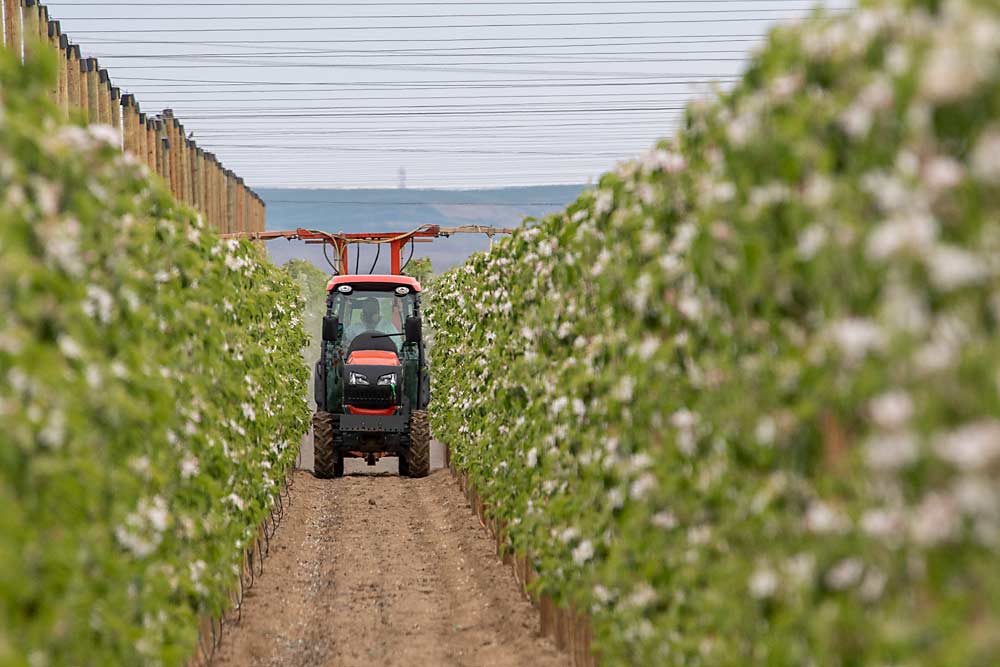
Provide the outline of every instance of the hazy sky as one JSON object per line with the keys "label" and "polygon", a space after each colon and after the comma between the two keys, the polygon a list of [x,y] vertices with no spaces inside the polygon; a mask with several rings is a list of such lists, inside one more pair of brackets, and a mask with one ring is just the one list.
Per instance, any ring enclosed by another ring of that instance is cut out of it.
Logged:
{"label": "hazy sky", "polygon": [[[659,137],[670,134],[686,98],[707,90],[706,80],[724,81],[741,71],[746,56],[771,24],[800,16],[816,3],[811,0],[704,0],[594,1],[412,0],[353,2],[306,0],[236,2],[232,0],[48,0],[50,12],[85,55],[98,57],[122,91],[135,93],[143,111],[150,115],[170,107],[203,148],[213,152],[253,187],[396,187],[403,167],[409,187],[466,187],[588,182],[620,160],[640,152]],[[844,7],[849,0],[830,0],[828,7]]]}

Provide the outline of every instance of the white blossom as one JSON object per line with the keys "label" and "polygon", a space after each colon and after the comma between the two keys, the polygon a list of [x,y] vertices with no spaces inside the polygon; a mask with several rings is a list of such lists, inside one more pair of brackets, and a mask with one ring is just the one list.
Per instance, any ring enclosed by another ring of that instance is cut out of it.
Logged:
{"label": "white blossom", "polygon": [[986,183],[995,184],[1000,184],[1000,126],[994,126],[982,134],[976,143],[972,153],[971,163],[973,172],[977,178]]}
{"label": "white blossom", "polygon": [[873,469],[883,471],[894,471],[911,464],[917,460],[919,453],[917,441],[911,433],[906,432],[879,433],[866,440],[864,447],[864,454],[867,464]]}
{"label": "white blossom", "polygon": [[912,400],[906,392],[899,390],[895,390],[879,395],[870,401],[868,408],[874,422],[884,429],[896,429],[905,425],[913,415],[914,408]]}
{"label": "white blossom", "polygon": [[934,546],[951,538],[957,529],[959,517],[956,504],[951,498],[941,493],[932,492],[926,496],[913,511],[910,520],[910,533],[915,542],[923,546]]}
{"label": "white blossom", "polygon": [[933,447],[936,454],[942,459],[963,470],[976,471],[984,468],[1000,458],[1000,419],[985,419],[966,424],[950,432],[940,435],[935,441]]}
{"label": "white blossom", "polygon": [[633,500],[637,501],[641,500],[657,487],[657,480],[654,474],[648,472],[643,474],[637,479],[631,483],[629,490],[629,497]]}
{"label": "white blossom", "polygon": [[938,233],[938,223],[929,213],[913,212],[884,221],[879,224],[869,236],[867,246],[868,256],[873,259],[886,259],[904,251],[912,252],[920,256],[926,255],[934,246]]}
{"label": "white blossom", "polygon": [[901,533],[903,526],[903,518],[899,512],[887,509],[870,509],[863,513],[860,519],[860,527],[869,536],[882,540],[897,536]]}
{"label": "white blossom", "polygon": [[775,572],[768,568],[759,568],[752,573],[749,582],[749,587],[750,593],[754,598],[761,599],[771,598],[776,592],[778,585],[778,578]]}
{"label": "white blossom", "polygon": [[885,336],[881,328],[872,320],[861,318],[847,318],[831,323],[827,331],[829,337],[836,345],[848,360],[857,360],[866,355],[869,351],[881,349],[885,343]]}
{"label": "white blossom", "polygon": [[538,462],[538,449],[534,447],[527,452],[526,457],[526,464],[529,469],[535,468]]}
{"label": "white blossom", "polygon": [[832,568],[827,573],[825,579],[828,586],[835,590],[844,590],[854,586],[859,582],[864,571],[864,566],[862,562],[855,558],[849,558],[840,561]]}
{"label": "white blossom", "polygon": [[958,247],[946,245],[937,245],[927,257],[928,266],[932,282],[940,289],[948,291],[981,281],[989,277],[990,272],[988,267],[984,261],[974,254]]}
{"label": "white blossom", "polygon": [[838,511],[821,501],[815,501],[808,507],[805,519],[805,527],[811,532],[817,534],[842,533],[848,528],[848,520]]}
{"label": "white blossom", "polygon": [[670,530],[677,527],[679,525],[677,519],[673,513],[667,510],[663,510],[655,514],[651,518],[651,524],[659,528],[666,530]]}
{"label": "white blossom", "polygon": [[594,552],[593,544],[588,540],[583,540],[573,549],[572,554],[573,561],[578,565],[582,565],[593,558]]}

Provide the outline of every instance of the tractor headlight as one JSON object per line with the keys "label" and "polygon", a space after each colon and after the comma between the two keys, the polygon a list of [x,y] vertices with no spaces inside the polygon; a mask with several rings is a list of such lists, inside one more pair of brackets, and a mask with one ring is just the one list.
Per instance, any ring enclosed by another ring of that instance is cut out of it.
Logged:
{"label": "tractor headlight", "polygon": [[369,385],[370,383],[368,379],[364,374],[355,372],[351,372],[349,376],[349,384],[354,385]]}
{"label": "tractor headlight", "polygon": [[377,385],[379,386],[396,385],[396,373],[390,373],[380,376],[377,381]]}

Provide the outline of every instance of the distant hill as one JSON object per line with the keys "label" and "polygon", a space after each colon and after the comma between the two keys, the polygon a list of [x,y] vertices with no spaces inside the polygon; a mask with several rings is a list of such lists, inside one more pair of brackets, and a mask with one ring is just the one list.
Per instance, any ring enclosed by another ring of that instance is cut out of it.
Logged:
{"label": "distant hill", "polygon": [[[401,231],[428,224],[450,227],[473,224],[513,227],[520,226],[525,217],[540,217],[562,209],[578,197],[585,186],[556,185],[487,189],[453,190],[409,189],[334,189],[316,190],[294,189],[258,189],[267,206],[267,229],[284,230],[302,227],[332,232]],[[415,244],[414,257],[430,257],[435,273],[462,262],[472,253],[489,247],[488,238],[471,235],[459,235],[429,244]],[[279,264],[293,258],[304,258],[329,271],[320,246],[306,245],[301,242],[274,241],[267,245],[273,261]],[[361,247],[361,272],[368,273],[376,254],[372,248]],[[388,272],[388,256],[384,251],[374,272]],[[350,262],[356,261],[353,247]]]}

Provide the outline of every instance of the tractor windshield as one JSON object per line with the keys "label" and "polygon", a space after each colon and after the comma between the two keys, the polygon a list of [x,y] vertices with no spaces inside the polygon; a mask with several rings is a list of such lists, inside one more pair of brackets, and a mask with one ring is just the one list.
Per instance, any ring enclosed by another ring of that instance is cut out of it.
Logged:
{"label": "tractor windshield", "polygon": [[[337,315],[343,324],[344,330],[343,344],[348,347],[359,334],[370,332],[385,334],[399,334],[403,332],[403,324],[406,318],[414,314],[415,306],[415,297],[413,292],[400,296],[391,291],[376,291],[359,289],[347,294],[335,293],[332,308],[332,314]],[[396,340],[397,348],[400,341]]]}

